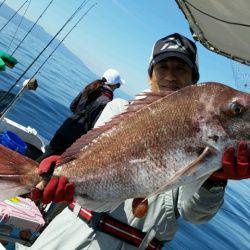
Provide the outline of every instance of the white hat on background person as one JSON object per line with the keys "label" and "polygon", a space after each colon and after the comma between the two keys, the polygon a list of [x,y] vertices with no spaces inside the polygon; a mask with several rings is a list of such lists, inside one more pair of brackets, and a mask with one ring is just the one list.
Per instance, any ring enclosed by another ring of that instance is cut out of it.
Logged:
{"label": "white hat on background person", "polygon": [[126,83],[125,82],[120,76],[119,72],[117,70],[113,69],[109,69],[105,71],[103,75],[103,78],[105,78],[107,84],[112,85],[118,84],[122,85]]}

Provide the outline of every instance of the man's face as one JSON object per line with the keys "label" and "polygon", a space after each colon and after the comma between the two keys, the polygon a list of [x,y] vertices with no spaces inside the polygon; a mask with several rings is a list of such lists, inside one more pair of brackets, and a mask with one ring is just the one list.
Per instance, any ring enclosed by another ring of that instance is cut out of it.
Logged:
{"label": "man's face", "polygon": [[192,75],[192,70],[185,62],[180,59],[176,58],[169,58],[161,61],[154,66],[153,70],[153,74],[159,88],[159,90],[164,91],[175,91],[182,88],[187,86],[193,84]]}

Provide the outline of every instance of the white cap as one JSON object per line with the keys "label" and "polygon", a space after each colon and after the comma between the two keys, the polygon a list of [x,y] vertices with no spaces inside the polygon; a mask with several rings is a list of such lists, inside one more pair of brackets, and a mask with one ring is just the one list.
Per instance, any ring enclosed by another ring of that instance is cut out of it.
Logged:
{"label": "white cap", "polygon": [[120,83],[121,85],[125,84],[125,82],[120,76],[119,72],[114,69],[108,69],[108,70],[104,72],[103,77],[104,78],[107,80],[107,84],[112,85],[114,85]]}

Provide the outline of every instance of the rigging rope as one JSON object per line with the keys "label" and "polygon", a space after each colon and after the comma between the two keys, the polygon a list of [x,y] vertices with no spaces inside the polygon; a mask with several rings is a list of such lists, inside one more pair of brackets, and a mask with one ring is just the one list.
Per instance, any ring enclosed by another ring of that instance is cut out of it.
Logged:
{"label": "rigging rope", "polygon": [[230,60],[230,64],[232,72],[235,85],[237,87],[241,89],[244,88],[248,91],[250,90],[249,88],[250,84],[250,70],[249,66],[239,64],[239,63],[232,60]]}
{"label": "rigging rope", "polygon": [[22,8],[29,0],[26,0],[20,7],[11,17],[3,26],[0,30],[0,33],[10,22],[17,14]]}
{"label": "rigging rope", "polygon": [[230,64],[232,72],[235,85],[236,86],[237,86],[236,75],[235,68],[234,70],[233,64],[231,59],[228,60],[230,60]]}
{"label": "rigging rope", "polygon": [[38,18],[37,19],[35,22],[27,32],[25,36],[24,37],[13,51],[11,55],[13,56],[13,55],[24,41],[26,38],[31,32],[41,18],[47,10],[54,0],[51,0],[49,3]]}
{"label": "rigging rope", "polygon": [[40,57],[42,54],[49,46],[61,32],[65,27],[74,17],[80,10],[84,7],[88,0],[84,0],[74,12],[67,20],[64,24],[58,31],[54,36],[43,49],[37,56],[33,61],[27,68],[19,77],[6,93],[0,100],[0,103],[8,96],[11,91],[18,83],[27,72],[34,64]]}
{"label": "rigging rope", "polygon": [[18,26],[17,27],[15,32],[10,43],[8,47],[7,52],[9,52],[11,46],[17,34],[17,32],[18,32],[21,25],[23,21],[29,7],[31,3],[31,0],[29,0],[28,4],[24,13],[22,16]]}

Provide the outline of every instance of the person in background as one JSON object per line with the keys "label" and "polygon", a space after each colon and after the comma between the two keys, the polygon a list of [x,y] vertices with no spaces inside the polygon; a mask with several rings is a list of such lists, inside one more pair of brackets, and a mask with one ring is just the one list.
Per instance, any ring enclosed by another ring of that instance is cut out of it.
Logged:
{"label": "person in background", "polygon": [[[178,218],[180,217],[194,224],[206,223],[218,212],[223,203],[224,195],[228,179],[240,180],[245,179],[250,177],[248,150],[248,146],[246,142],[240,142],[237,149],[237,155],[235,147],[230,147],[225,149],[222,160],[222,168],[205,179],[200,180],[189,186],[183,186],[179,188],[163,192],[148,199],[148,206],[147,213],[142,216],[136,213],[135,207],[136,203],[134,198],[127,200],[113,211],[100,217],[91,214],[91,211],[82,208],[76,202],[70,203],[69,207],[65,209],[52,221],[33,245],[33,249],[113,249],[135,249],[139,247],[142,249],[161,249],[164,244],[172,240],[178,229]],[[148,73],[150,81],[151,91],[156,92],[166,90],[171,91],[175,91],[189,85],[196,84],[199,79],[199,75],[197,59],[197,50],[195,44],[187,38],[179,34],[175,33],[158,40],[154,46],[149,66]],[[72,201],[74,192],[74,189],[69,190],[66,185],[73,185],[65,180],[63,184],[51,188],[51,180],[48,184],[43,192],[39,190],[34,198],[44,199],[49,196],[50,200],[65,201]],[[57,160],[52,158],[40,164],[39,169],[45,172],[50,168],[52,162]],[[105,227],[99,227],[100,224],[105,225]],[[59,177],[60,180],[65,177]]]}
{"label": "person in background", "polygon": [[71,103],[70,108],[73,114],[63,122],[51,140],[49,144],[46,148],[46,152],[42,156],[37,159],[38,162],[52,155],[60,155],[79,138],[93,128],[94,125],[100,114],[107,104],[109,102],[113,99],[113,92],[123,84],[124,80],[120,78],[119,72],[114,69],[108,69],[103,75],[102,79],[94,81],[86,86],[83,91],[81,91]]}

